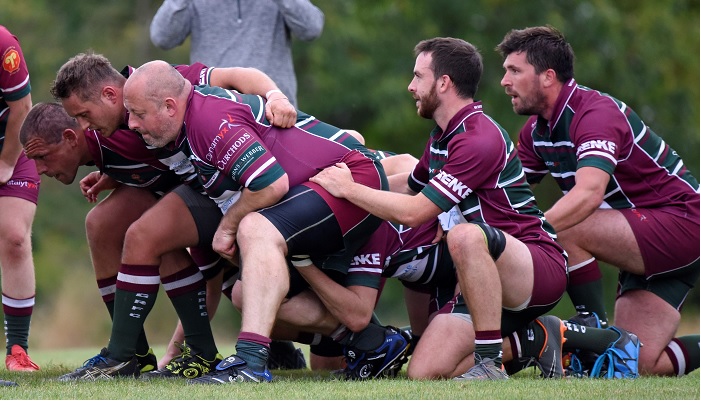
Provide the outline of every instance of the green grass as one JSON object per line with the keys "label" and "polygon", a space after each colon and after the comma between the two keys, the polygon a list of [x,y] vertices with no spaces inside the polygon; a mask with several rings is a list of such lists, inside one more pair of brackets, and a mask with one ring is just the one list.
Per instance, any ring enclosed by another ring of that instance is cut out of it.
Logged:
{"label": "green grass", "polygon": [[[32,350],[32,357],[43,369],[38,373],[18,373],[2,371],[0,378],[17,381],[21,386],[0,389],[0,399],[559,399],[700,399],[699,369],[683,378],[641,378],[634,380],[540,380],[531,369],[514,376],[508,382],[491,382],[469,383],[450,381],[411,381],[403,377],[392,380],[381,380],[365,382],[348,382],[333,380],[328,372],[294,371],[274,371],[275,381],[269,384],[254,384],[248,383],[217,386],[191,386],[180,380],[156,382],[145,382],[123,379],[106,382],[85,383],[60,383],[54,378],[79,366],[83,360],[97,353],[98,349],[73,349],[61,351],[50,351]],[[164,349],[156,348],[157,355],[161,355]]]}

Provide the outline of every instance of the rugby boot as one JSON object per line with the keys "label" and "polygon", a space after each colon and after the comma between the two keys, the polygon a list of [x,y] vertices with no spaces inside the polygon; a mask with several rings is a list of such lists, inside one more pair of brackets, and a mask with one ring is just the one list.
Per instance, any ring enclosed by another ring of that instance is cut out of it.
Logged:
{"label": "rugby boot", "polygon": [[536,319],[536,323],[542,327],[546,335],[545,343],[538,357],[535,362],[536,366],[541,370],[543,378],[564,378],[564,371],[562,363],[562,346],[565,341],[564,334],[566,328],[562,320],[555,316],[549,315],[547,316],[542,316]]}
{"label": "rugby boot", "polygon": [[99,354],[87,360],[83,366],[70,373],[63,375],[58,378],[59,381],[86,381],[109,380],[118,377],[139,377],[139,370],[136,355],[128,361],[118,361],[111,358],[107,348],[103,348]]}
{"label": "rugby boot", "polygon": [[221,362],[223,358],[220,354],[216,355],[213,360],[209,361],[197,354],[193,354],[191,348],[184,344],[176,344],[181,350],[181,354],[173,359],[161,369],[154,370],[141,375],[140,379],[145,380],[169,378],[183,378],[190,379],[202,376],[212,371],[217,364]]}
{"label": "rugby boot", "polygon": [[471,380],[507,380],[509,377],[505,371],[499,367],[497,367],[493,359],[489,358],[482,358],[477,354],[475,354],[476,364],[465,373],[452,379],[455,380],[464,381]]}
{"label": "rugby boot", "polygon": [[272,370],[277,369],[306,369],[307,365],[303,352],[300,348],[295,348],[293,343],[289,341],[272,341],[270,344],[270,353],[268,359],[268,369]]}
{"label": "rugby boot", "polygon": [[638,367],[639,357],[639,349],[643,345],[635,334],[611,325],[608,329],[614,331],[619,334],[619,338],[611,344],[607,350],[597,358],[591,373],[591,377],[599,377],[613,379],[619,379],[623,378],[632,379],[639,377]]}
{"label": "rugby boot", "polygon": [[186,380],[188,384],[228,384],[248,382],[259,383],[265,383],[273,381],[273,377],[267,367],[261,372],[256,372],[251,369],[244,360],[235,355],[231,355],[223,360],[210,372],[200,377]]}
{"label": "rugby boot", "polygon": [[149,348],[146,354],[142,355],[136,354],[137,361],[140,374],[143,374],[157,369],[157,359],[154,352],[152,348]]}
{"label": "rugby boot", "polygon": [[351,347],[344,347],[344,353],[347,365],[344,371],[347,380],[363,380],[384,377],[395,377],[397,373],[401,370],[402,365],[407,361],[406,353],[410,345],[411,339],[406,337],[406,333],[392,326],[387,326],[385,332],[385,341],[377,349],[370,351],[361,351]]}
{"label": "rugby boot", "polygon": [[36,371],[40,370],[39,366],[32,361],[24,349],[18,344],[14,344],[11,348],[11,352],[8,356],[7,354],[5,363],[8,370],[13,371]]}

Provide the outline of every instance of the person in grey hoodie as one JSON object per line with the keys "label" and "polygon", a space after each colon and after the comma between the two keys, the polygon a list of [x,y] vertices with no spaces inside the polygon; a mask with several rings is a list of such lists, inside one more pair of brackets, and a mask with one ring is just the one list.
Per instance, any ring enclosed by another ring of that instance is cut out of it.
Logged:
{"label": "person in grey hoodie", "polygon": [[187,37],[191,35],[190,63],[198,62],[219,67],[254,67],[268,74],[288,97],[291,103],[297,107],[297,84],[291,50],[291,36],[308,42],[319,37],[323,29],[325,14],[308,0],[165,0],[154,16],[150,26],[150,38],[157,47],[168,50],[182,44]]}

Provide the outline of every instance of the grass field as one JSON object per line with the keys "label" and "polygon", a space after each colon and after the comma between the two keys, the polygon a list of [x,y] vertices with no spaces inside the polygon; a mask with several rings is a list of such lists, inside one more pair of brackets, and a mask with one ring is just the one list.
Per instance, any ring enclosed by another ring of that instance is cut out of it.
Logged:
{"label": "grass field", "polygon": [[[42,367],[42,371],[34,373],[17,373],[2,371],[0,378],[16,381],[20,386],[0,388],[0,399],[559,399],[700,399],[699,369],[682,378],[642,378],[634,380],[542,380],[530,369],[514,376],[507,382],[468,383],[451,381],[411,381],[403,377],[391,380],[380,380],[365,382],[346,382],[332,379],[328,372],[294,371],[274,371],[275,381],[269,384],[254,384],[250,383],[216,386],[193,386],[179,380],[148,382],[130,379],[91,383],[63,383],[56,381],[56,377],[81,365],[84,360],[97,353],[97,349],[44,350],[32,350],[32,358]],[[163,347],[156,349],[157,355],[162,355]]]}

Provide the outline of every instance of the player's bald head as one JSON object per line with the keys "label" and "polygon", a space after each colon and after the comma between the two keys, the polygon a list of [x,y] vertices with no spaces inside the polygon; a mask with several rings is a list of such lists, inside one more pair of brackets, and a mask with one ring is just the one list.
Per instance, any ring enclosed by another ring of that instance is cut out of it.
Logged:
{"label": "player's bald head", "polygon": [[134,92],[138,92],[147,100],[157,103],[161,103],[164,99],[170,97],[177,98],[184,92],[187,81],[172,65],[160,60],[147,62],[133,71],[126,83],[124,89],[126,94],[134,94]]}

